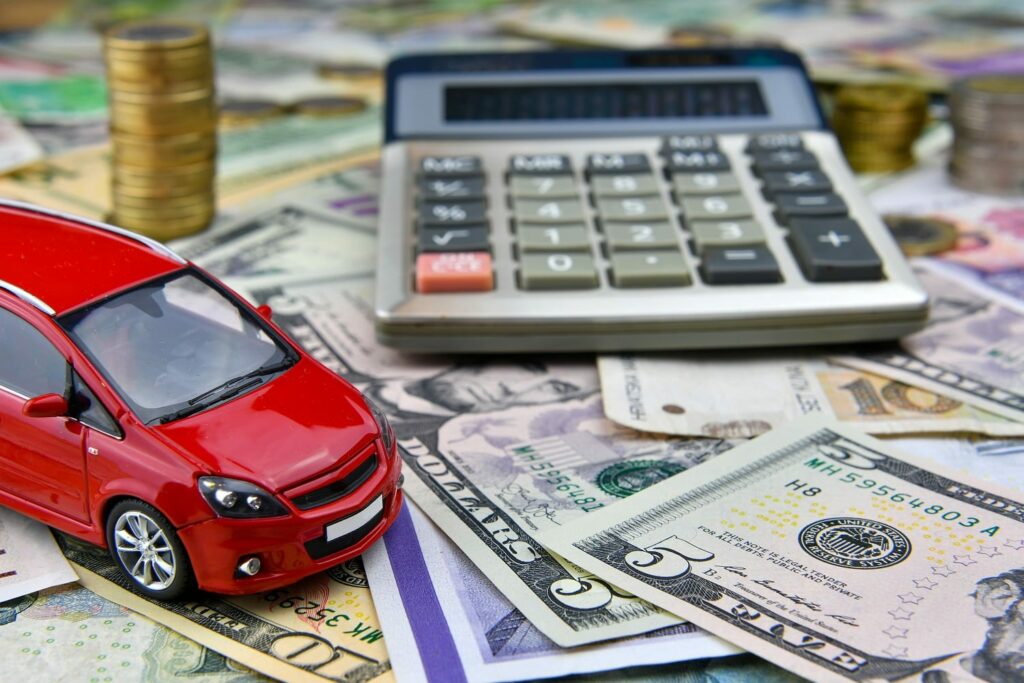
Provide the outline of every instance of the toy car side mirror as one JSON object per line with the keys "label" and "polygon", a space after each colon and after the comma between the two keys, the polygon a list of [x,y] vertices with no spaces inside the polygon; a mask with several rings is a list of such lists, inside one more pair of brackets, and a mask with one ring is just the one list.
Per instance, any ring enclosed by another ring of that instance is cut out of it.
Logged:
{"label": "toy car side mirror", "polygon": [[257,307],[256,310],[264,319],[270,320],[272,316],[272,310],[270,306],[266,304],[264,304]]}
{"label": "toy car side mirror", "polygon": [[54,393],[48,393],[28,399],[24,404],[22,410],[23,414],[28,417],[57,417],[67,415],[69,408],[66,399],[58,394]]}

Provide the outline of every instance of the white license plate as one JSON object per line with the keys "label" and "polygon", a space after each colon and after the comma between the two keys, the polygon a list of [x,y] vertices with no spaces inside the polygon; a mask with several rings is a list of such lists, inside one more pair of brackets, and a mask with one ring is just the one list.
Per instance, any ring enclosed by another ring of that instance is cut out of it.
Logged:
{"label": "white license plate", "polygon": [[325,532],[326,541],[330,542],[357,530],[365,525],[383,510],[383,497],[379,496],[358,512],[345,518],[327,525]]}

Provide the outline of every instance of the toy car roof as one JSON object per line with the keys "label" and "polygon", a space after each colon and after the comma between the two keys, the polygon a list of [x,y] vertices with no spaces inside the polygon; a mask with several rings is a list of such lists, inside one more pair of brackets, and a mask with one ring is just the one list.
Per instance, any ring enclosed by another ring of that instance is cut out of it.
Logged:
{"label": "toy car roof", "polygon": [[29,302],[52,315],[58,315],[150,279],[182,268],[187,262],[159,243],[117,227],[10,200],[0,200],[0,289]]}

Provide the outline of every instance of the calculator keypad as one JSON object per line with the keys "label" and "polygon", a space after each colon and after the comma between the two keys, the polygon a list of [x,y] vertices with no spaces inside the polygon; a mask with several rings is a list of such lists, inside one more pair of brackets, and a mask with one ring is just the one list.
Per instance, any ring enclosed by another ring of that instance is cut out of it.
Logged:
{"label": "calculator keypad", "polygon": [[[842,194],[798,133],[752,135],[740,149],[731,141],[727,151],[713,135],[675,135],[663,139],[657,151],[594,152],[575,157],[558,153],[508,155],[505,168],[486,168],[480,157],[465,155],[421,157],[417,179],[415,288],[419,292],[490,291],[498,280],[494,265],[500,262],[506,285],[529,291],[686,287],[768,285],[802,278],[811,282],[877,281],[885,278],[882,260],[850,213]],[[492,206],[499,205],[499,227],[492,226]],[[507,236],[495,239],[495,228]],[[758,191],[750,192],[752,177]]]}

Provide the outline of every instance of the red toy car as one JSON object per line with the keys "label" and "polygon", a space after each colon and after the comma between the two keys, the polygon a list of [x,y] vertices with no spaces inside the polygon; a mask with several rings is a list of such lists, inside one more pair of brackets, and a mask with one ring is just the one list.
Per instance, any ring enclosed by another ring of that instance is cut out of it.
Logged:
{"label": "red toy car", "polygon": [[254,309],[218,281],[158,243],[120,229],[13,202],[0,202],[0,503],[66,532],[108,549],[138,592],[170,600],[194,585],[218,593],[248,593],[282,586],[356,556],[378,539],[396,517],[402,501],[400,470],[394,435],[384,415],[357,390],[309,356],[269,320],[269,308]]}

